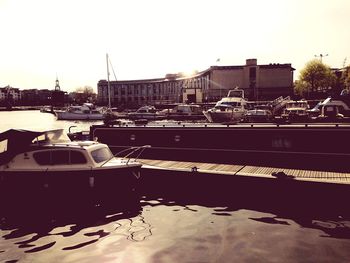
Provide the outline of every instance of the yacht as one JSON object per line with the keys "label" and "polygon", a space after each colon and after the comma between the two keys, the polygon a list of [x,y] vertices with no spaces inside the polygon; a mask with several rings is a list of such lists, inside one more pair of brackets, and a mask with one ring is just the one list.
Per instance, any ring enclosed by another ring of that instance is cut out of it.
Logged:
{"label": "yacht", "polygon": [[[17,130],[11,129],[0,134],[0,191],[4,189],[14,189],[21,192],[21,190],[35,192],[36,190],[45,188],[52,189],[58,189],[64,192],[68,189],[76,190],[81,189],[97,188],[103,190],[105,186],[113,189],[130,187],[140,176],[141,163],[135,159],[131,159],[126,156],[123,158],[114,156],[107,145],[94,141],[71,141],[63,129],[40,132],[24,130]],[[132,151],[141,149],[139,148]]]}
{"label": "yacht", "polygon": [[227,97],[225,97],[218,101],[214,107],[206,111],[203,111],[203,113],[209,122],[216,123],[235,123],[240,122],[243,117],[246,111],[246,107],[247,103],[246,99],[244,97],[244,91],[237,88],[233,90],[229,90]]}
{"label": "yacht", "polygon": [[70,106],[65,110],[56,110],[55,112],[55,116],[56,114],[58,120],[103,120],[104,118],[104,113],[100,110],[96,108],[95,107],[92,103],[84,103],[83,105],[77,106]]}
{"label": "yacht", "polygon": [[303,100],[295,101],[292,100],[287,103],[286,102],[286,106],[281,115],[282,120],[285,122],[304,122],[309,120],[309,115],[308,111],[309,107],[307,100]]}

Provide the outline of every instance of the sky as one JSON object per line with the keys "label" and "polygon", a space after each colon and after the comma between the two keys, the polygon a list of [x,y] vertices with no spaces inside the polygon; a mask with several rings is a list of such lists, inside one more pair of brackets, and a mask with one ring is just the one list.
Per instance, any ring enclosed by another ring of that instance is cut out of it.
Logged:
{"label": "sky", "polygon": [[201,71],[215,65],[244,65],[247,59],[256,57],[258,64],[281,63],[291,63],[295,70],[294,79],[298,78],[299,72],[307,62],[322,54],[324,63],[337,69],[350,64],[350,0],[160,0],[0,0],[0,87],[9,86],[21,89],[53,89],[57,75],[62,90],[70,92],[80,87],[91,86],[96,92],[98,80],[107,79],[106,54],[109,55],[115,75],[111,71],[110,80],[128,80],[158,78],[164,77],[167,73],[190,72],[194,70]]}

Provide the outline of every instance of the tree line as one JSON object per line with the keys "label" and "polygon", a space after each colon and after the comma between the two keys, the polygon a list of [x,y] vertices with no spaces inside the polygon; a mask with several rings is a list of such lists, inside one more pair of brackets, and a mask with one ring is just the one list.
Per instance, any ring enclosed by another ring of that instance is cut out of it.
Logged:
{"label": "tree line", "polygon": [[333,69],[329,66],[325,64],[319,59],[315,59],[308,62],[305,66],[300,72],[299,79],[294,82],[294,93],[304,98],[311,99],[318,99],[324,97],[325,94],[333,96],[338,95],[343,91],[349,92],[350,88],[350,65],[342,68],[343,69]]}

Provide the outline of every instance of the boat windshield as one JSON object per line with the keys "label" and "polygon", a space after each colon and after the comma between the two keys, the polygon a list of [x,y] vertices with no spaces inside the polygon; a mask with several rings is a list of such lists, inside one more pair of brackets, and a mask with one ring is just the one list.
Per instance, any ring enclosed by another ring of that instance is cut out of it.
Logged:
{"label": "boat windshield", "polygon": [[227,97],[236,97],[243,98],[244,96],[244,91],[239,89],[233,89],[235,90],[230,90],[228,93]]}
{"label": "boat windshield", "polygon": [[219,106],[228,106],[235,107],[239,107],[241,106],[241,102],[234,102],[224,101],[226,102],[221,102]]}
{"label": "boat windshield", "polygon": [[302,101],[294,101],[296,102],[291,102],[287,103],[286,107],[289,108],[308,108],[308,103],[305,101],[306,102]]}
{"label": "boat windshield", "polygon": [[96,163],[99,163],[104,162],[112,158],[113,156],[113,155],[108,147],[103,147],[98,149],[97,149],[91,152],[91,155]]}

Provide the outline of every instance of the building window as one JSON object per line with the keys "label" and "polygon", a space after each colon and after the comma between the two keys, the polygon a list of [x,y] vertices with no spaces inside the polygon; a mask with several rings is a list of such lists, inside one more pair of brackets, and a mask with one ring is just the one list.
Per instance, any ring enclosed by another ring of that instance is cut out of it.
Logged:
{"label": "building window", "polygon": [[253,80],[256,79],[256,67],[253,67],[249,68],[249,79]]}

